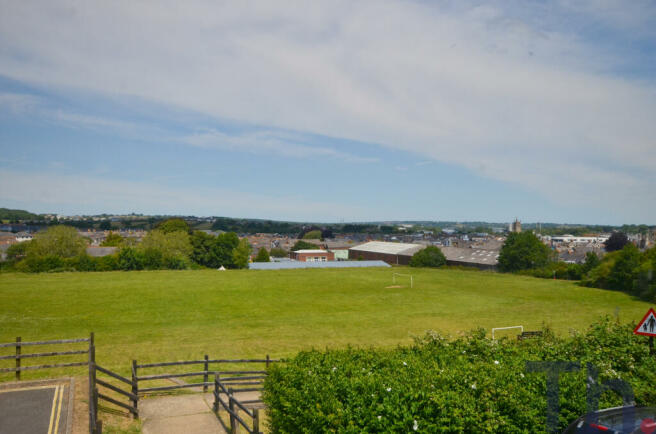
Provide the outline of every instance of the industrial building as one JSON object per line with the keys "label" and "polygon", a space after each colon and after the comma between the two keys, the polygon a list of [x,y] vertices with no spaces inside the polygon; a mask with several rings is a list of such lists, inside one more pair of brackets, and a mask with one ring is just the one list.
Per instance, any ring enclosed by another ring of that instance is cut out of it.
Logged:
{"label": "industrial building", "polygon": [[358,246],[349,248],[349,260],[381,260],[391,265],[408,265],[412,256],[418,251],[426,247],[425,245],[417,244],[388,242],[376,241],[371,241]]}
{"label": "industrial building", "polygon": [[[408,265],[413,255],[428,246],[420,244],[398,243],[388,242],[372,241],[349,249],[349,260],[381,260],[391,265]],[[447,265],[473,267],[485,270],[495,270],[498,263],[499,250],[491,249],[461,248],[457,247],[439,247],[447,259]]]}

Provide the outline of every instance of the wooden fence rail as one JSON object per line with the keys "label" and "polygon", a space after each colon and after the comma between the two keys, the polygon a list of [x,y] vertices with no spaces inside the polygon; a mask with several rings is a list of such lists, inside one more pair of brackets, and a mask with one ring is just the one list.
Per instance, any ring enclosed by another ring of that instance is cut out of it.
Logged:
{"label": "wooden fence rail", "polygon": [[[225,430],[233,434],[238,433],[238,424],[242,426],[249,434],[260,434],[259,426],[260,424],[260,416],[258,408],[249,408],[244,404],[260,402],[259,400],[241,401],[236,398],[235,392],[245,392],[250,390],[240,389],[235,389],[228,387],[223,383],[221,378],[217,375],[214,382],[214,392],[213,390],[214,400],[213,409],[216,414],[219,421],[223,426]],[[230,422],[227,427],[218,413],[220,409],[219,406],[228,413]],[[247,423],[240,415],[240,410],[251,419],[251,424]],[[222,393],[227,396],[227,402],[221,398]]]}
{"label": "wooden fence rail", "polygon": [[89,360],[77,362],[55,363],[23,366],[21,361],[27,359],[73,355],[88,354],[89,349],[60,351],[52,351],[36,353],[23,353],[23,347],[73,344],[87,342],[92,346],[93,338],[93,333],[91,333],[90,338],[66,339],[42,341],[24,342],[20,336],[16,338],[15,342],[5,343],[0,343],[0,348],[6,348],[15,347],[15,353],[11,355],[6,355],[0,356],[0,360],[9,360],[14,359],[15,363],[14,367],[8,368],[0,368],[0,373],[10,372],[14,372],[16,381],[21,381],[21,372],[31,370],[59,368],[64,367],[84,366],[88,364]]}
{"label": "wooden fence rail", "polygon": [[[136,385],[133,393],[137,395],[142,394],[194,387],[203,387],[203,391],[207,391],[214,383],[208,379],[212,375],[245,375],[258,374],[262,375],[266,374],[266,370],[210,370],[210,364],[231,364],[264,363],[267,369],[271,363],[279,362],[279,360],[273,360],[268,355],[263,359],[210,359],[208,355],[204,355],[203,359],[154,363],[149,363],[139,364],[134,359],[132,365],[133,381]],[[162,367],[185,366],[190,365],[203,365],[203,371],[198,371],[175,373],[154,374],[148,375],[138,375],[138,372],[143,369]],[[139,382],[164,379],[182,378],[185,377],[202,377],[203,381],[197,383],[152,387],[139,387]]]}

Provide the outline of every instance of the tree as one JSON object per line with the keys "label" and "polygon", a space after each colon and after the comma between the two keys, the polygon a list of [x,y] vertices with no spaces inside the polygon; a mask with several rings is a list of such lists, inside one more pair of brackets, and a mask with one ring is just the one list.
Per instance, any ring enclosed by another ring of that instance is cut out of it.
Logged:
{"label": "tree", "polygon": [[267,248],[261,248],[256,256],[254,260],[254,262],[270,262],[270,256],[266,249]]}
{"label": "tree", "polygon": [[628,243],[628,239],[627,235],[622,232],[613,232],[607,241],[604,243],[605,249],[608,252],[617,251],[623,249],[626,244]]}
{"label": "tree", "polygon": [[639,272],[641,254],[637,247],[631,243],[627,243],[619,253],[610,271],[608,278],[608,284],[611,289],[626,291],[631,291]]}
{"label": "tree", "polygon": [[103,220],[99,225],[99,229],[102,230],[111,230],[112,228],[111,221],[109,220]]}
{"label": "tree", "polygon": [[307,232],[303,237],[303,239],[321,239],[322,237],[322,231],[320,230],[314,230]]}
{"label": "tree", "polygon": [[271,257],[275,257],[279,258],[286,257],[288,256],[288,252],[283,249],[279,247],[274,247],[273,249],[272,247],[269,253]]}
{"label": "tree", "polygon": [[[164,262],[173,260],[177,264],[184,262],[188,262],[193,250],[187,233],[182,231],[164,232],[160,230],[153,230],[144,238],[139,246],[139,250],[142,252],[157,250],[161,253],[161,257]],[[149,256],[153,257],[152,251]],[[179,269],[179,266],[174,267]]]}
{"label": "tree", "polygon": [[190,233],[190,228],[186,221],[180,218],[173,218],[162,222],[155,228],[165,233],[169,233],[179,231],[181,231],[186,233]]}
{"label": "tree", "polygon": [[551,250],[544,244],[531,232],[522,232],[520,233],[510,233],[501,249],[498,260],[498,267],[500,271],[509,272],[545,267],[550,261],[552,257]]}
{"label": "tree", "polygon": [[27,252],[27,256],[55,256],[64,258],[75,257],[85,252],[87,244],[83,237],[80,236],[75,228],[66,226],[59,225],[48,228],[45,232],[38,233],[28,247]]}
{"label": "tree", "polygon": [[304,250],[309,249],[317,249],[317,245],[312,243],[307,242],[302,240],[298,240],[293,246],[290,251]]}
{"label": "tree", "polygon": [[15,262],[25,257],[26,254],[30,245],[34,241],[27,241],[18,243],[9,246],[6,252],[7,260],[13,262]]}
{"label": "tree", "polygon": [[101,246],[106,247],[117,247],[121,245],[123,243],[124,239],[120,234],[114,232],[110,232],[105,239],[101,244]]}
{"label": "tree", "polygon": [[233,259],[233,263],[236,268],[247,268],[251,252],[251,247],[246,238],[242,238],[239,242],[237,246],[233,251],[232,255]]}
{"label": "tree", "polygon": [[233,251],[239,244],[239,238],[235,232],[226,232],[217,236],[211,250],[212,258],[212,266],[217,268],[221,266],[228,268],[235,268],[233,257]]}
{"label": "tree", "polygon": [[213,253],[212,248],[216,241],[216,237],[202,231],[194,231],[190,238],[190,240],[192,247],[192,252],[191,259],[196,263],[203,266],[215,268],[219,266]]}
{"label": "tree", "polygon": [[587,252],[585,257],[585,261],[582,267],[582,274],[586,274],[591,270],[598,266],[601,262],[598,256],[595,252]]}
{"label": "tree", "polygon": [[442,266],[446,264],[446,258],[442,252],[438,247],[434,246],[430,246],[418,251],[412,257],[409,265],[413,267],[438,267]]}

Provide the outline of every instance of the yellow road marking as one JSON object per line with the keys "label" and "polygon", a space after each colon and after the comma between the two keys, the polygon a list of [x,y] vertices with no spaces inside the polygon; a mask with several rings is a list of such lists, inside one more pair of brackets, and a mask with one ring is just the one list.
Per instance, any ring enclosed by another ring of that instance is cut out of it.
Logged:
{"label": "yellow road marking", "polygon": [[56,386],[54,391],[53,398],[52,407],[49,425],[48,430],[48,434],[52,434],[52,428],[55,415],[56,406],[59,389],[59,386]]}
{"label": "yellow road marking", "polygon": [[59,423],[63,398],[63,393],[64,387],[60,387],[59,391],[59,395],[57,407],[57,411],[55,424],[53,434],[57,434],[58,433]]}
{"label": "yellow road marking", "polygon": [[11,392],[27,390],[34,390],[43,389],[54,388],[59,387],[56,385],[48,385],[46,386],[42,386],[24,387],[12,389],[0,390],[0,393],[4,393]]}

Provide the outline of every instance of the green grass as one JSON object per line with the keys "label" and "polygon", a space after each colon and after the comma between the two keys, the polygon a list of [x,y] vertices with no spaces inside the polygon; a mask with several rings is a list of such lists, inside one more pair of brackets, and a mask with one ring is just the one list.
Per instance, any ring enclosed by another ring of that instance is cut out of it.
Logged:
{"label": "green grass", "polygon": [[411,342],[412,336],[421,335],[429,329],[446,331],[453,334],[481,326],[489,331],[492,327],[522,325],[530,331],[548,323],[557,333],[567,333],[570,328],[583,329],[601,315],[614,315],[617,307],[622,322],[639,320],[650,306],[623,293],[580,287],[570,282],[473,271],[394,268],[398,271],[415,274],[415,288],[390,288],[392,269],[341,269],[262,271],[173,271],[30,274],[0,274],[0,342],[8,342],[21,335],[24,341],[57,338],[86,337],[90,331],[96,332],[97,360],[103,365],[125,373],[132,358],[144,362],[196,358],[206,353],[213,357],[287,356],[307,348],[342,347],[348,345],[388,347]]}

